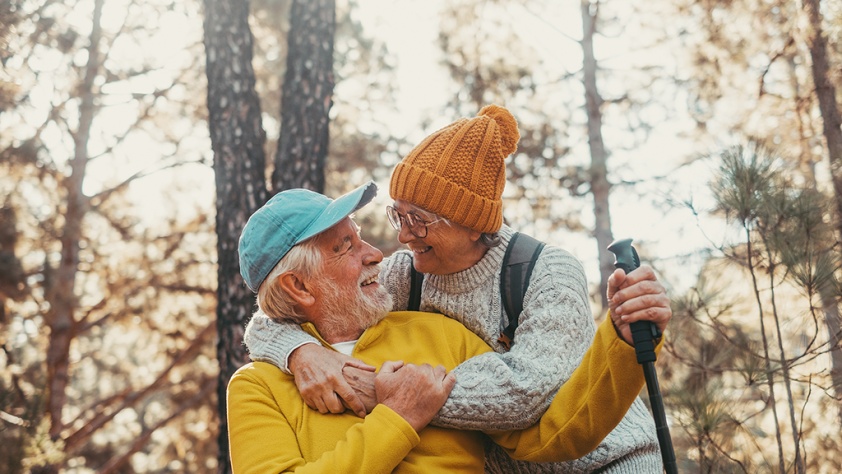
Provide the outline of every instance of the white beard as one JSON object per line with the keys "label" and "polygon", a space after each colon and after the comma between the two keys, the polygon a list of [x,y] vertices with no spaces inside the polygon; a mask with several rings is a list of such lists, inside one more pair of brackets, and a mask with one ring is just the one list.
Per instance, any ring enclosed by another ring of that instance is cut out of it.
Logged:
{"label": "white beard", "polygon": [[323,313],[318,329],[322,336],[327,338],[329,334],[346,334],[353,333],[360,334],[366,329],[374,325],[384,318],[392,308],[392,297],[382,285],[372,294],[365,294],[359,284],[353,287],[346,282],[342,283],[326,279],[319,279],[317,283],[322,288],[321,301]]}

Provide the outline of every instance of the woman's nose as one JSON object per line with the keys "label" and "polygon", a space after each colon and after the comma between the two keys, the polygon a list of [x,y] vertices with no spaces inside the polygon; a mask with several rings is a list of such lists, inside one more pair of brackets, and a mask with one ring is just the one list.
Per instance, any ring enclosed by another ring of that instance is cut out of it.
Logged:
{"label": "woman's nose", "polygon": [[402,224],[398,233],[398,239],[400,243],[405,244],[413,240],[416,237],[410,232],[409,225],[404,222],[400,224]]}

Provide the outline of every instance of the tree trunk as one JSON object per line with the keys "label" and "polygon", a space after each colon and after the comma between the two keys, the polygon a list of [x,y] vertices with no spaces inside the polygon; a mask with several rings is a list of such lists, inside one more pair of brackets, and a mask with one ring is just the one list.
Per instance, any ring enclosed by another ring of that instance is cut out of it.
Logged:
{"label": "tree trunk", "polygon": [[254,296],[244,284],[240,276],[237,249],[240,234],[248,218],[267,198],[264,173],[265,165],[265,133],[262,127],[259,99],[255,90],[255,77],[252,65],[253,41],[248,22],[250,2],[238,0],[205,0],[204,40],[206,51],[206,71],[208,82],[209,127],[213,153],[216,188],[216,221],[218,264],[217,310],[217,355],[220,368],[217,391],[220,422],[218,472],[230,472],[229,450],[227,432],[226,388],[231,376],[239,367],[249,361],[242,343],[243,330],[254,306]]}
{"label": "tree trunk", "polygon": [[827,143],[830,167],[834,188],[837,213],[837,229],[842,237],[842,120],[836,101],[835,88],[829,77],[829,66],[826,41],[822,33],[821,18],[818,0],[804,0],[803,5],[808,17],[810,26],[809,37],[809,46],[812,62],[813,80],[823,121],[823,131]]}
{"label": "tree trunk", "polygon": [[325,177],[324,169],[328,151],[329,135],[329,111],[332,105],[332,95],[334,86],[333,59],[335,25],[335,0],[294,0],[291,8],[290,29],[288,36],[288,51],[286,72],[282,88],[281,125],[279,142],[272,179],[272,188],[275,193],[289,188],[302,187],[324,193]]}
{"label": "tree trunk", "polygon": [[[822,31],[819,0],[804,0],[803,5],[810,27],[808,40],[812,63],[813,80],[823,122],[823,132],[826,140],[837,214],[836,219],[837,238],[842,238],[842,117],[837,105],[835,88],[830,79],[826,40]],[[824,286],[821,290],[821,295],[830,344],[832,364],[832,381],[837,398],[842,394],[842,347],[840,347],[840,338],[839,299],[833,290]],[[840,423],[842,423],[842,406],[840,408]]]}
{"label": "tree trunk", "polygon": [[600,284],[599,291],[603,314],[608,309],[607,294],[607,279],[614,270],[612,257],[607,248],[613,240],[609,202],[610,190],[611,186],[607,177],[607,154],[601,131],[602,122],[601,109],[602,101],[597,88],[596,79],[597,63],[594,55],[593,41],[598,13],[596,4],[591,4],[590,0],[581,0],[581,10],[583,25],[582,47],[584,59],[583,74],[587,113],[588,140],[591,157],[591,164],[589,176],[594,202],[594,235],[597,241],[600,272]]}
{"label": "tree trunk", "polygon": [[50,330],[50,337],[46,360],[48,393],[47,408],[50,424],[49,432],[53,439],[59,439],[63,428],[62,412],[66,402],[66,391],[69,379],[69,353],[71,343],[75,335],[77,323],[75,313],[77,305],[75,286],[78,269],[82,222],[88,209],[88,201],[82,190],[87,164],[89,159],[87,145],[95,112],[94,97],[94,83],[100,68],[99,44],[102,34],[101,19],[104,0],[96,0],[94,6],[87,62],[79,89],[80,102],[79,111],[79,126],[74,136],[74,155],[70,162],[71,173],[62,183],[66,197],[66,209],[64,215],[64,224],[60,238],[61,248],[61,257],[46,295],[51,307],[45,317]]}

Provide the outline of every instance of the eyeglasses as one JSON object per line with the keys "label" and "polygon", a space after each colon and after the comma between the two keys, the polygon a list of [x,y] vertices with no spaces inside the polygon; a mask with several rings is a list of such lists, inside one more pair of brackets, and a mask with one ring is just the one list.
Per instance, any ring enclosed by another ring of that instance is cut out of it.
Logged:
{"label": "eyeglasses", "polygon": [[444,219],[440,217],[430,222],[424,220],[415,213],[409,212],[403,215],[391,206],[386,206],[386,213],[391,226],[399,233],[403,225],[407,225],[411,234],[418,238],[425,238],[428,233],[428,226]]}

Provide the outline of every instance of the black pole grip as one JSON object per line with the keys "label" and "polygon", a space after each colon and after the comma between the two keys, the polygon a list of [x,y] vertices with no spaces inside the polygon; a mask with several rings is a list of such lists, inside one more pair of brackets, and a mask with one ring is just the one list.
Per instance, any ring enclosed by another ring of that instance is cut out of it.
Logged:
{"label": "black pole grip", "polygon": [[[660,336],[658,328],[651,321],[638,321],[630,323],[633,342],[638,363],[653,362],[656,360],[655,348],[655,341]],[[623,270],[627,274],[634,270],[640,266],[640,260],[636,251],[632,245],[632,238],[614,241],[607,249],[615,254],[615,261],[614,266]]]}

